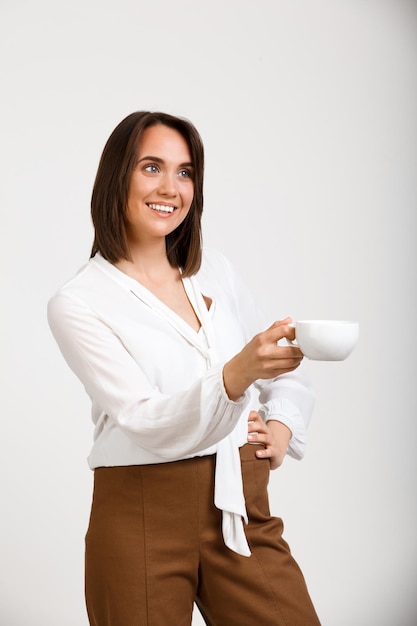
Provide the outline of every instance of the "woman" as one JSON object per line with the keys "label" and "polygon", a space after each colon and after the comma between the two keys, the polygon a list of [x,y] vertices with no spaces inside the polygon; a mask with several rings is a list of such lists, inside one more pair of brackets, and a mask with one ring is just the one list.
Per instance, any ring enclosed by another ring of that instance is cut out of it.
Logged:
{"label": "woman", "polygon": [[91,626],[189,626],[195,601],[208,625],[235,626],[262,624],[311,626],[319,624],[302,575],[282,537],[282,520],[270,516],[267,493],[269,470],[280,466],[286,454],[302,458],[306,429],[313,407],[313,394],[298,370],[303,354],[295,347],[277,344],[282,339],[295,337],[288,317],[265,330],[253,302],[225,257],[211,250],[202,251],[200,226],[203,203],[203,145],[196,130],[189,121],[162,113],[136,112],[124,119],[111,134],[102,154],[92,195],[92,213],[95,235],[90,262],[48,302],[48,320],[62,353],[91,398],[95,434],[88,465],[95,471],[93,504],[86,540],[86,603]]}

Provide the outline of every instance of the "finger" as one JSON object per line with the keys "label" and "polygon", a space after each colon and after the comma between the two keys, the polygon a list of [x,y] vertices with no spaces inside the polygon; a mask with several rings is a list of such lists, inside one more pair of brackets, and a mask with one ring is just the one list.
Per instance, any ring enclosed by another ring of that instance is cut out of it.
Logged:
{"label": "finger", "polygon": [[266,428],[265,422],[260,418],[256,418],[255,420],[249,420],[248,423],[248,429],[255,430],[263,429]]}
{"label": "finger", "polygon": [[[269,436],[268,432],[264,427],[260,426],[259,427],[254,429],[250,428],[248,430],[248,441],[251,441],[259,443],[265,443],[268,439],[268,444],[269,442]],[[264,437],[265,437],[265,441],[260,439]]]}
{"label": "finger", "polygon": [[248,441],[250,441],[254,443],[258,443],[262,444],[266,446],[270,446],[272,444],[272,440],[271,435],[267,432],[249,432],[248,435]]}
{"label": "finger", "polygon": [[286,338],[290,340],[295,339],[295,328],[289,325],[292,324],[292,319],[289,317],[282,320],[280,320],[273,323],[266,332],[268,337],[270,337],[271,341],[277,342],[281,339]]}
{"label": "finger", "polygon": [[274,456],[274,453],[272,448],[264,448],[256,450],[256,457],[263,459],[265,459],[270,458]]}
{"label": "finger", "polygon": [[255,410],[251,410],[248,417],[248,421],[252,421],[261,420],[260,414],[256,411]]}
{"label": "finger", "polygon": [[271,359],[280,359],[285,360],[298,359],[302,359],[303,355],[299,347],[288,344],[284,345],[279,344],[280,337],[273,331],[268,330],[263,333],[257,353],[258,357],[264,360]]}
{"label": "finger", "polygon": [[287,316],[287,317],[281,320],[277,320],[271,325],[271,329],[273,327],[276,327],[282,325],[287,325],[292,323],[292,318],[289,316]]}
{"label": "finger", "polygon": [[266,432],[267,428],[266,424],[265,423],[258,413],[254,411],[250,411],[252,412],[249,414],[248,423],[248,431],[250,432],[261,431],[259,430]]}
{"label": "finger", "polygon": [[256,451],[256,456],[261,460],[268,459],[270,463],[270,470],[274,470],[281,466],[284,458],[278,456],[273,453],[272,449],[262,449]]}
{"label": "finger", "polygon": [[[277,358],[268,360],[263,363],[263,370],[266,375],[266,379],[271,374],[277,376],[284,373],[293,371],[295,369],[302,363],[303,357],[299,357],[290,359],[285,359]],[[260,378],[263,377],[261,372]]]}
{"label": "finger", "polygon": [[258,412],[254,410],[251,410],[248,417],[248,423],[256,421],[257,419],[261,419]]}
{"label": "finger", "polygon": [[288,346],[274,344],[270,355],[277,359],[290,360],[302,360],[303,356],[304,356],[299,347],[287,345]]}

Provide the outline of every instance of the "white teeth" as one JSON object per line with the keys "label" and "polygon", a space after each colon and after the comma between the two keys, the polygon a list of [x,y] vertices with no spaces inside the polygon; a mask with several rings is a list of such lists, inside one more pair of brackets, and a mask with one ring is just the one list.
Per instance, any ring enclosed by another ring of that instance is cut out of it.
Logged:
{"label": "white teeth", "polygon": [[148,206],[152,209],[161,212],[171,213],[174,211],[174,207],[173,206],[169,206],[156,204],[149,204]]}

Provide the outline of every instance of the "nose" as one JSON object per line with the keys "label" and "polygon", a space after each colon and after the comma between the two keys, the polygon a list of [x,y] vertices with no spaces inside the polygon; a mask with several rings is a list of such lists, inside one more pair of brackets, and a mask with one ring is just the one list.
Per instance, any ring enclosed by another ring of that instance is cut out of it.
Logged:
{"label": "nose", "polygon": [[169,197],[173,197],[177,195],[177,179],[175,173],[165,172],[163,176],[160,179],[159,192],[163,195]]}

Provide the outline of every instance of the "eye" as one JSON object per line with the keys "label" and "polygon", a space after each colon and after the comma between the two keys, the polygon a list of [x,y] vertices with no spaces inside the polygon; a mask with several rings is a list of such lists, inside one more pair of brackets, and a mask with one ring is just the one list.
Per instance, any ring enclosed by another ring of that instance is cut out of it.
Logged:
{"label": "eye", "polygon": [[153,164],[149,164],[144,167],[144,171],[146,171],[152,173],[158,173],[159,169],[157,165]]}
{"label": "eye", "polygon": [[192,179],[193,178],[191,170],[187,168],[182,168],[184,169],[179,170],[179,177],[184,178],[188,178]]}

